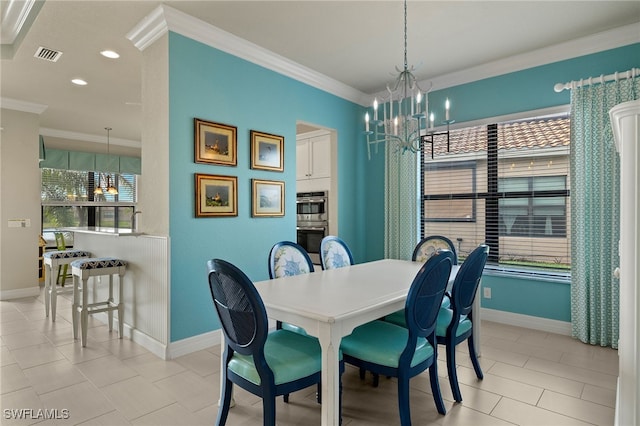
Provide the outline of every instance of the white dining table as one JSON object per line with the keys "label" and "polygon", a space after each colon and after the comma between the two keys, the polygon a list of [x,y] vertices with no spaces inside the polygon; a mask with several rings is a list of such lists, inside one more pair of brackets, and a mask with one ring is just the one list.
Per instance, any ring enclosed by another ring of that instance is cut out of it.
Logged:
{"label": "white dining table", "polygon": [[[302,327],[311,335],[315,336],[319,339],[322,351],[322,392],[321,425],[339,425],[339,350],[342,337],[349,335],[356,327],[404,308],[409,289],[416,275],[423,263],[403,260],[385,259],[332,270],[322,270],[307,274],[279,278],[256,282],[255,285],[264,302],[268,316],[272,319],[291,323]],[[450,278],[450,285],[457,273],[459,266],[454,264]]]}

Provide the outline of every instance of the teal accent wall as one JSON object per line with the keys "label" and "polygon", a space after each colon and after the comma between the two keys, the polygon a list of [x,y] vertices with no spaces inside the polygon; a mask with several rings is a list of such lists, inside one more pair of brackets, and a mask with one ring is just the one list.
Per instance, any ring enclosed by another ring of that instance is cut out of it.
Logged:
{"label": "teal accent wall", "polygon": [[505,276],[498,276],[485,273],[482,279],[481,286],[491,288],[492,299],[484,299],[482,289],[480,293],[482,307],[497,310],[567,322],[571,321],[570,312],[570,283],[542,280],[527,279]]}
{"label": "teal accent wall", "polygon": [[[282,239],[296,241],[295,193],[296,121],[301,120],[336,130],[338,138],[339,214],[340,234],[350,245],[359,262],[365,261],[365,239],[362,202],[366,185],[362,160],[365,155],[361,129],[356,126],[365,108],[175,33],[169,33],[169,139],[171,270],[171,342],[219,329],[209,292],[205,264],[210,258],[222,258],[235,264],[254,281],[268,279],[267,258],[271,246]],[[231,176],[238,177],[238,216],[226,218],[194,218],[194,173]],[[194,117],[237,127],[237,163],[235,167],[194,163]],[[250,144],[249,134],[251,129],[284,136],[284,173],[250,169]],[[285,181],[285,218],[251,218],[251,183],[252,178]]]}
{"label": "teal accent wall", "polygon": [[436,108],[435,124],[440,123],[444,118],[445,99],[449,98],[451,103],[450,118],[456,120],[456,123],[569,104],[570,100],[570,89],[558,93],[553,90],[555,83],[564,83],[585,78],[606,75],[640,66],[640,42],[631,45],[536,67],[435,91],[429,94],[430,107]]}
{"label": "teal accent wall", "polygon": [[[206,275],[206,261],[217,256],[238,265],[254,281],[267,279],[267,255],[271,245],[280,240],[295,240],[295,122],[301,120],[336,130],[338,135],[338,192],[340,235],[352,248],[356,263],[383,258],[384,184],[384,153],[382,149],[368,161],[363,133],[365,108],[175,33],[169,33],[170,237],[171,241],[171,342],[176,341],[220,328],[211,304]],[[444,113],[444,99],[448,97],[452,101],[451,117],[460,122],[568,104],[570,92],[554,93],[553,84],[640,67],[640,43],[436,91],[430,94],[430,105],[442,104],[441,120]],[[483,307],[565,321],[570,319],[569,299],[570,285],[497,277],[492,277],[482,282],[493,286],[491,302],[482,301]],[[236,167],[195,164],[193,122],[195,117],[238,127],[238,163]],[[218,174],[238,177],[238,216],[230,218],[194,218],[194,173]],[[249,166],[249,133],[252,129],[285,136],[284,173],[251,170]],[[251,178],[278,180],[286,182],[285,218],[251,218],[250,183]]]}

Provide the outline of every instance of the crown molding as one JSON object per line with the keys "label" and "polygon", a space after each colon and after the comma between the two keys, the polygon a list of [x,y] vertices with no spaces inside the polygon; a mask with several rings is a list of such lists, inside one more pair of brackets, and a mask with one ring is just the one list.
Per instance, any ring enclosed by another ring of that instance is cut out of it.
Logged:
{"label": "crown molding", "polygon": [[[39,128],[39,134],[43,136],[53,137],[62,139],[75,140],[86,142],[101,143],[106,144],[106,139],[105,135],[97,135],[81,133],[48,128]],[[137,148],[141,148],[141,142],[127,139],[110,137],[108,142],[112,145],[116,145]]]}
{"label": "crown molding", "polygon": [[[347,100],[363,106],[368,106],[374,97],[386,94],[385,90],[372,94],[367,94],[232,34],[194,17],[165,5],[160,5],[133,28],[126,36],[138,49],[144,50],[169,30],[202,43]],[[531,51],[463,70],[439,76],[419,82],[424,88],[432,84],[433,91],[501,75],[640,42],[640,23],[635,23],[556,45]]]}
{"label": "crown molding", "polygon": [[24,112],[37,114],[40,115],[47,109],[48,105],[40,104],[9,98],[4,97],[0,97],[0,107],[2,108]]}
{"label": "crown molding", "polygon": [[194,40],[304,83],[352,102],[364,105],[368,100],[368,95],[340,82],[239,37],[194,17],[165,5],[160,5],[146,17],[142,20],[127,34],[127,38],[132,41],[138,49],[143,50],[149,46],[169,30]]}
{"label": "crown molding", "polygon": [[456,72],[436,77],[419,83],[426,85],[433,82],[433,90],[438,90],[518,71],[591,54],[640,42],[640,23],[635,23],[555,45],[516,55],[510,57]]}

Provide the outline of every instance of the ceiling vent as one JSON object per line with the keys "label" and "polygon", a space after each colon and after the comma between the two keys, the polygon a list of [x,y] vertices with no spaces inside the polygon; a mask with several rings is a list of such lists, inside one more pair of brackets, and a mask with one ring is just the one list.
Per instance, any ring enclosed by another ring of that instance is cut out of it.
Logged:
{"label": "ceiling vent", "polygon": [[37,50],[34,56],[34,57],[48,61],[53,62],[57,62],[58,58],[59,59],[63,52],[50,49],[40,46]]}

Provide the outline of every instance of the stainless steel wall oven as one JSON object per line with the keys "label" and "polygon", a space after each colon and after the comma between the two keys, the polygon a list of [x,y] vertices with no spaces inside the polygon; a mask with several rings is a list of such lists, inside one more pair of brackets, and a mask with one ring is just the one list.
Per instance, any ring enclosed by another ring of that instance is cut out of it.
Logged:
{"label": "stainless steel wall oven", "polygon": [[318,191],[316,192],[310,192],[298,193],[296,202],[297,220],[297,243],[303,247],[309,254],[314,264],[320,264],[320,242],[328,233],[328,191]]}

